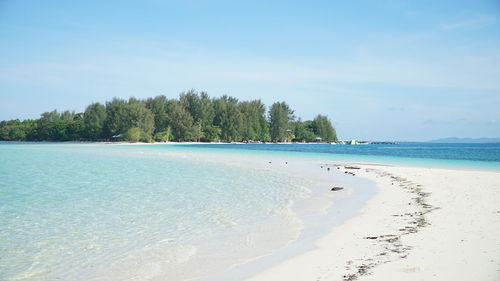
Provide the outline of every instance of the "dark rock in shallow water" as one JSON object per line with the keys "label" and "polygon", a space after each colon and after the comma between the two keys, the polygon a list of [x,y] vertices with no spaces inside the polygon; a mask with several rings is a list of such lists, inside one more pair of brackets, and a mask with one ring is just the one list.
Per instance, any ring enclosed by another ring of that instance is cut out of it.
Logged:
{"label": "dark rock in shallow water", "polygon": [[361,169],[358,167],[350,166],[346,166],[343,168],[348,169]]}
{"label": "dark rock in shallow water", "polygon": [[333,191],[339,191],[345,189],[342,187],[334,187],[330,190]]}

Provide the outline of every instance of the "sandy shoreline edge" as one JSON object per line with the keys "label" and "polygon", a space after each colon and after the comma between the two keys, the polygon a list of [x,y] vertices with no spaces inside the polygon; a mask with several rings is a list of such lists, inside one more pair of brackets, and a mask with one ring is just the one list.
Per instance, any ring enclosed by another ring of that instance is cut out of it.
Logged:
{"label": "sandy shoreline edge", "polygon": [[[288,258],[250,277],[242,280],[249,281],[310,280],[489,280],[500,280],[500,204],[500,171],[491,171],[393,165],[374,163],[362,163],[346,162],[341,164],[335,161],[327,164],[333,167],[337,165],[344,171],[353,172],[359,177],[373,181],[377,187],[377,193],[362,209],[360,213],[337,227],[314,243],[315,249]],[[355,166],[361,169],[345,169],[345,166]],[[316,164],[320,165],[322,160],[318,160]]]}
{"label": "sandy shoreline edge", "polygon": [[373,181],[377,184],[378,194],[368,202],[359,215],[336,227],[328,234],[315,243],[317,248],[289,259],[249,278],[245,281],[286,280],[500,280],[500,206],[500,173],[488,171],[471,171],[431,168],[355,164],[361,169],[351,170],[357,175]]}
{"label": "sandy shoreline edge", "polygon": [[[500,175],[500,171],[492,171],[405,166],[397,164],[346,162],[333,161],[326,163],[330,167],[339,167],[341,173],[352,172],[359,178],[370,180],[377,185],[377,194],[368,201],[358,214],[337,226],[325,221],[333,229],[316,241],[312,249],[289,257],[281,261],[268,263],[266,267],[228,280],[262,281],[299,280],[500,280]],[[223,159],[238,165],[268,165],[268,156],[259,155],[257,159]],[[274,167],[270,170],[289,173],[294,163],[287,164],[280,168]],[[308,163],[316,166],[325,165],[325,160],[307,159]],[[315,177],[314,171],[302,171],[311,178]],[[110,143],[121,145],[142,145],[142,143]],[[282,155],[272,161],[285,161]],[[354,166],[360,169],[346,169],[346,166]]]}

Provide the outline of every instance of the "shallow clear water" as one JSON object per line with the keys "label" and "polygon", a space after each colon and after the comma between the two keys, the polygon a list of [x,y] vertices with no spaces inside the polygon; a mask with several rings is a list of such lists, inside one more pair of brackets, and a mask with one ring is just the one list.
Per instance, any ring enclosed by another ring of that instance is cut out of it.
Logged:
{"label": "shallow clear water", "polygon": [[[294,239],[302,225],[290,210],[291,201],[306,196],[307,191],[299,186],[299,182],[283,175],[267,172],[168,156],[157,153],[157,148],[72,144],[9,144],[0,146],[0,280],[52,280],[59,278],[64,280],[91,279],[120,280],[133,278],[137,274],[170,274],[179,279],[195,277],[187,269],[190,261],[208,265],[215,252],[236,260],[262,254],[256,247],[262,235],[275,233],[286,239]],[[274,248],[281,245],[266,245]]]}

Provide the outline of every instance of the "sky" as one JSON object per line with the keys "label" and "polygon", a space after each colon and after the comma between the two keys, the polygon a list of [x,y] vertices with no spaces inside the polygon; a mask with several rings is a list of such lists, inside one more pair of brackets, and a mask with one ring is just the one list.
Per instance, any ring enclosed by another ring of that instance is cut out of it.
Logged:
{"label": "sky", "polygon": [[175,99],[181,92],[193,89],[207,92],[212,96],[231,95],[241,100],[260,99],[268,106],[277,101],[286,101],[302,119],[311,119],[319,113],[327,115],[333,123],[341,139],[420,141],[448,137],[500,137],[500,0],[454,1],[216,1],[163,1],[159,0],[139,1],[60,1],[0,0],[0,120],[38,118],[41,113],[55,109],[81,112],[92,102],[104,102],[115,97],[127,98],[131,97],[144,98],[160,95]]}

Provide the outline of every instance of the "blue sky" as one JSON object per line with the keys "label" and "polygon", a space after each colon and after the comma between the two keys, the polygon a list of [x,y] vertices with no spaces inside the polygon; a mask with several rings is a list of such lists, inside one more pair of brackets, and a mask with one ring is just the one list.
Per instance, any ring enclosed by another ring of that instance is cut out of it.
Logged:
{"label": "blue sky", "polygon": [[214,96],[228,94],[243,100],[260,98],[268,105],[281,100],[287,101],[300,117],[308,120],[318,113],[327,114],[334,123],[341,138],[380,140],[426,140],[443,137],[500,137],[500,1],[192,1],[28,1],[0,0],[0,120],[37,118],[40,113],[54,109],[83,111],[90,102],[103,102],[116,96],[126,98],[133,96],[141,98],[163,94],[172,98],[189,89],[203,90]]}

